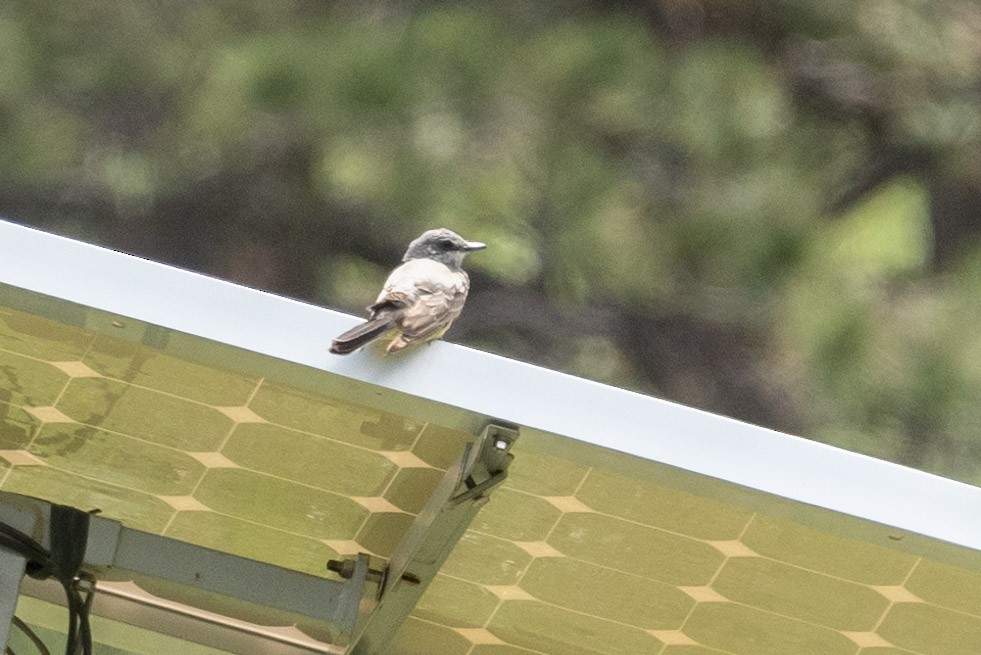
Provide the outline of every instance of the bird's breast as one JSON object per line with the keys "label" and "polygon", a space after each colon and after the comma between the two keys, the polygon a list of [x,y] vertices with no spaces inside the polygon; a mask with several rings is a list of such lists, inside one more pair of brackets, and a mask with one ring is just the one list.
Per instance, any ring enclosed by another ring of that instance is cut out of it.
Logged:
{"label": "bird's breast", "polygon": [[384,285],[379,300],[392,293],[404,294],[412,298],[422,293],[429,293],[441,291],[446,291],[458,293],[465,292],[468,286],[468,278],[462,270],[454,271],[441,263],[430,259],[415,259],[402,264],[391,273]]}

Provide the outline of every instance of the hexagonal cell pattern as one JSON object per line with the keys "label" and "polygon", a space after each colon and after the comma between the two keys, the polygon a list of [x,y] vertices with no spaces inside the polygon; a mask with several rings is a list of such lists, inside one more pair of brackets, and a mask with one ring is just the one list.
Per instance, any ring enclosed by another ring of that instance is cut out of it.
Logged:
{"label": "hexagonal cell pattern", "polygon": [[[973,655],[981,642],[981,574],[874,544],[850,539],[669,486],[652,475],[638,476],[636,461],[609,452],[595,458],[588,444],[521,438],[510,478],[479,514],[399,634],[392,655],[808,655]],[[130,526],[323,576],[325,559],[360,551],[387,557],[470,436],[267,379],[186,360],[162,349],[6,309],[0,315],[0,488],[102,512]]]}

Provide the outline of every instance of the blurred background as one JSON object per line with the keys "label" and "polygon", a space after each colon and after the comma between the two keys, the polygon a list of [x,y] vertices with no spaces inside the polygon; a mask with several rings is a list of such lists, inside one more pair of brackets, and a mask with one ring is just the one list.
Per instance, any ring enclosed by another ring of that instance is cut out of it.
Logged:
{"label": "blurred background", "polygon": [[429,227],[446,226],[491,248],[468,259],[474,284],[467,310],[448,335],[449,340],[716,412],[981,485],[981,5],[974,0],[745,0],[582,0],[467,2],[186,1],[6,0],[0,6],[0,214],[18,222],[360,315],[411,238]]}

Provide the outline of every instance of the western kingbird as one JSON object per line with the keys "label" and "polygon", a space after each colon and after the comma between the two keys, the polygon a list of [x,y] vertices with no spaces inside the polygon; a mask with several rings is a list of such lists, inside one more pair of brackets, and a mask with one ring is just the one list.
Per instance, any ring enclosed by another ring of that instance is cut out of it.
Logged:
{"label": "western kingbird", "polygon": [[466,253],[487,247],[483,243],[469,242],[450,230],[442,228],[427,231],[411,242],[403,258],[403,263],[391,272],[374,304],[368,307],[370,318],[364,323],[343,333],[333,340],[330,351],[336,354],[348,354],[381,337],[389,336],[393,338],[385,350],[389,353],[397,351],[411,344],[433,340],[442,336],[461,312],[467,296],[470,284],[468,275],[461,267]]}

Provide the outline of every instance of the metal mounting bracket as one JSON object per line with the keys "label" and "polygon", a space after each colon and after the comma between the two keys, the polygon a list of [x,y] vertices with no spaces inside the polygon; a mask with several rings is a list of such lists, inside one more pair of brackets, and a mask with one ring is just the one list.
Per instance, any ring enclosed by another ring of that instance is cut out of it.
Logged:
{"label": "metal mounting bracket", "polygon": [[446,471],[423,510],[418,515],[397,547],[384,570],[379,591],[379,602],[348,652],[352,655],[381,655],[387,652],[389,643],[480,509],[489,499],[489,494],[504,480],[513,457],[510,451],[518,436],[518,428],[506,425],[490,424],[470,443],[452,466]]}

